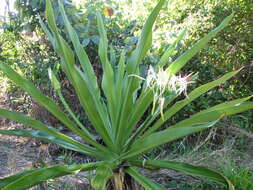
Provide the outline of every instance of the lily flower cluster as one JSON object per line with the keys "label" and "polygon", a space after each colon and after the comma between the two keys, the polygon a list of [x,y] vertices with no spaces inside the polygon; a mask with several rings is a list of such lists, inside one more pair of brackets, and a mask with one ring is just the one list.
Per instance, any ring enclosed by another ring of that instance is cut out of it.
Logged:
{"label": "lily flower cluster", "polygon": [[148,88],[152,89],[154,93],[154,97],[152,113],[154,113],[157,101],[160,107],[160,112],[163,119],[163,108],[165,100],[165,95],[167,95],[171,93],[175,94],[175,96],[177,96],[183,93],[186,97],[187,95],[187,87],[189,83],[192,83],[191,78],[192,73],[184,77],[178,76],[175,75],[161,68],[158,69],[158,72],[155,72],[154,68],[150,67],[147,74],[147,78],[145,79],[147,84],[147,88]]}
{"label": "lily flower cluster", "polygon": [[167,96],[172,94],[176,97],[183,93],[186,97],[187,95],[187,85],[194,82],[191,79],[192,73],[184,77],[178,76],[175,75],[161,68],[158,69],[158,72],[155,72],[154,68],[151,65],[148,71],[146,79],[137,75],[128,75],[131,76],[136,77],[142,80],[146,81],[146,89],[152,89],[153,91],[154,96],[153,103],[152,114],[154,114],[156,108],[157,102],[158,104],[160,109],[160,113],[163,120],[163,109],[166,97]]}

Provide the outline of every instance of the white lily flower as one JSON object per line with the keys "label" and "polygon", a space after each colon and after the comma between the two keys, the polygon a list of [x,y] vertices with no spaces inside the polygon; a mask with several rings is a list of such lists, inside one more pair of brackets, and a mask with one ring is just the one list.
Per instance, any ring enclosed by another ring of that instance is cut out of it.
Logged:
{"label": "white lily flower", "polygon": [[189,76],[190,78],[191,74],[184,77],[174,75],[160,68],[157,73],[154,71],[153,67],[150,67],[148,71],[147,78],[146,77],[147,88],[152,88],[154,92],[154,99],[152,113],[154,113],[155,105],[158,101],[159,102],[160,110],[162,117],[163,115],[163,107],[165,99],[164,94],[165,96],[165,92],[172,92],[176,93],[177,96],[183,93],[187,96],[187,87],[189,83],[193,83],[189,80]]}
{"label": "white lily flower", "polygon": [[152,114],[153,114],[155,110],[155,106],[158,101],[160,109],[160,110],[162,118],[163,118],[163,108],[165,100],[165,93],[168,92],[175,93],[177,96],[183,93],[187,96],[187,87],[189,83],[192,83],[192,81],[189,81],[189,77],[193,74],[190,74],[184,77],[174,75],[161,68],[159,69],[157,73],[156,73],[154,69],[151,65],[148,71],[146,79],[143,78],[137,75],[130,75],[128,76],[133,76],[138,78],[142,80],[145,80],[147,85],[146,88],[149,88],[153,90],[154,98],[153,103]]}

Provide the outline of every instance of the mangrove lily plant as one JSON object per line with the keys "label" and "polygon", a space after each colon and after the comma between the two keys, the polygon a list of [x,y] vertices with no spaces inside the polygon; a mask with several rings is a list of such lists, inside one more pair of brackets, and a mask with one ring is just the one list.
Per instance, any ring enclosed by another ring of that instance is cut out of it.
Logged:
{"label": "mangrove lily plant", "polygon": [[[143,155],[164,144],[212,127],[223,117],[242,112],[253,108],[253,102],[248,101],[251,97],[242,98],[216,105],[193,115],[171,126],[163,125],[167,121],[188,104],[195,100],[204,93],[216,87],[236,75],[239,71],[230,72],[218,79],[203,85],[186,94],[186,86],[191,81],[186,77],[180,77],[178,73],[182,67],[214,37],[220,31],[227,26],[233,15],[228,16],[221,24],[196,43],[193,47],[180,56],[174,61],[169,64],[168,59],[175,50],[177,44],[183,36],[183,31],[169,47],[156,65],[150,68],[145,79],[140,76],[140,64],[151,46],[152,42],[152,30],[154,23],[165,0],[160,0],[146,21],[137,45],[133,52],[128,56],[121,54],[117,65],[112,64],[115,57],[112,51],[108,52],[108,39],[101,14],[97,13],[97,23],[100,36],[99,51],[98,51],[103,70],[102,82],[100,90],[93,68],[89,59],[66,15],[61,0],[58,3],[64,23],[72,43],[71,47],[61,35],[56,24],[52,6],[50,0],[47,0],[46,8],[47,26],[41,19],[41,25],[59,56],[61,61],[61,67],[73,86],[78,96],[80,103],[85,111],[92,125],[103,142],[99,144],[91,131],[82,124],[71,110],[62,95],[60,82],[58,82],[57,76],[49,69],[49,75],[55,90],[59,96],[64,106],[64,112],[48,97],[44,95],[31,83],[5,64],[1,63],[0,68],[10,79],[33,97],[37,102],[43,106],[65,126],[74,133],[81,137],[82,141],[78,141],[39,121],[16,112],[0,109],[0,116],[30,126],[34,130],[0,130],[0,134],[7,135],[30,137],[53,143],[70,150],[96,158],[97,162],[72,165],[59,165],[26,171],[0,180],[0,190],[17,190],[26,189],[47,180],[70,174],[75,174],[82,171],[95,170],[91,184],[95,190],[105,190],[110,183],[110,189],[120,190],[133,188],[128,186],[130,181],[135,180],[146,190],[161,190],[166,188],[146,177],[139,170],[143,168],[153,170],[162,168],[174,170],[194,176],[210,179],[225,186],[231,190],[235,188],[223,175],[204,167],[196,166],[176,161],[143,159]],[[180,95],[185,97],[176,103],[175,98]],[[76,59],[81,64],[75,65]]]}

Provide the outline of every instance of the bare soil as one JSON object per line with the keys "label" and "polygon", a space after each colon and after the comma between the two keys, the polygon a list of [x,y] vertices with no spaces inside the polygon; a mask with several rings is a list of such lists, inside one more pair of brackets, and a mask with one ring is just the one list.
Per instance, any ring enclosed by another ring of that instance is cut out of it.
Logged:
{"label": "bare soil", "polygon": [[[38,158],[40,152],[36,146],[34,141],[29,140],[26,138],[1,135],[0,136],[0,178],[19,172],[26,169],[30,169]],[[18,129],[23,128],[23,126],[14,122],[8,120],[0,117],[0,129],[3,130],[14,129]],[[11,109],[8,105],[8,100],[7,96],[0,86],[0,108],[2,109],[6,109],[11,110]]]}

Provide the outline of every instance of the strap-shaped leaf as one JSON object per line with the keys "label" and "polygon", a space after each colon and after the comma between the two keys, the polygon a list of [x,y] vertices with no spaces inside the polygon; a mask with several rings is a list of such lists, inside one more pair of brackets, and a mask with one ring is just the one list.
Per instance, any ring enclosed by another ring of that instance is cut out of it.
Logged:
{"label": "strap-shaped leaf", "polygon": [[87,145],[82,145],[81,147],[77,145],[73,144],[70,143],[59,139],[46,133],[36,130],[0,130],[0,134],[4,135],[15,136],[20,136],[25,137],[34,138],[48,142],[56,144],[64,148],[78,152],[82,153],[83,154],[88,155],[102,159],[106,158],[110,159],[111,158],[110,154],[102,153],[104,152],[99,152],[98,150],[91,147]]}
{"label": "strap-shaped leaf", "polygon": [[[220,78],[216,80],[203,85],[195,89],[191,92],[188,94],[186,98],[176,103],[167,110],[164,114],[164,119],[161,118],[151,127],[149,129],[145,134],[145,136],[146,136],[157,130],[161,125],[184,107],[199,97],[203,94],[216,87],[225,82],[237,74],[237,73],[241,71],[239,69],[238,71],[230,72],[226,74]],[[154,118],[146,125],[141,126],[141,132],[143,132],[154,119]]]}
{"label": "strap-shaped leaf", "polygon": [[8,66],[5,64],[0,63],[0,68],[8,77],[10,79],[17,85],[25,91],[32,96],[32,98],[42,105],[51,113],[64,124],[71,130],[78,135],[88,142],[90,143],[95,142],[92,136],[87,130],[85,131],[80,130],[74,123],[70,121],[63,111],[55,104],[53,100],[43,94],[29,81],[22,77],[16,72]]}
{"label": "strap-shaped leaf", "polygon": [[132,168],[127,168],[125,171],[131,176],[141,185],[142,185],[142,188],[143,186],[145,190],[165,190],[167,189],[163,187],[159,184],[144,176],[138,172],[135,168],[131,167]]}
{"label": "strap-shaped leaf", "polygon": [[113,72],[116,73],[116,63],[117,61],[116,54],[115,50],[111,44],[110,46],[110,63],[113,69]]}
{"label": "strap-shaped leaf", "polygon": [[52,85],[55,91],[57,91],[61,89],[61,85],[53,71],[52,71],[50,67],[48,70],[48,75]]}
{"label": "strap-shaped leaf", "polygon": [[58,2],[61,14],[63,18],[64,24],[67,30],[69,36],[71,40],[75,50],[75,52],[78,58],[84,72],[88,77],[91,85],[90,85],[93,89],[94,91],[94,95],[96,92],[96,96],[100,97],[100,91],[98,87],[97,80],[97,78],[94,72],[93,68],[87,55],[82,45],[81,44],[77,34],[73,27],[71,25],[68,19],[63,6],[62,1],[58,0]]}
{"label": "strap-shaped leaf", "polygon": [[[6,110],[2,109],[0,109],[0,116],[23,124],[31,127],[44,133],[48,134],[48,136],[54,137],[54,138],[59,140],[73,145],[77,147],[81,150],[85,150],[88,153],[90,148],[91,152],[94,152],[94,149],[86,145],[84,145],[65,135],[55,130],[54,128],[46,126],[46,125],[41,122],[30,117],[19,113]],[[98,144],[97,147],[102,151],[108,151],[103,146],[97,143]],[[89,156],[91,154],[90,152]]]}
{"label": "strap-shaped leaf", "polygon": [[125,52],[123,52],[120,57],[119,63],[118,66],[118,70],[116,83],[117,93],[118,91],[118,90],[122,89],[124,76],[125,72],[125,62],[126,58],[125,56]]}
{"label": "strap-shaped leaf", "polygon": [[134,51],[131,55],[129,62],[127,66],[127,70],[128,74],[136,74],[136,70],[142,60],[146,54],[146,53],[151,46],[152,42],[152,29],[158,15],[161,9],[165,2],[165,0],[160,0],[149,16],[145,24],[143,29],[139,40],[135,50]]}
{"label": "strap-shaped leaf", "polygon": [[14,175],[4,178],[0,179],[0,188],[2,188],[6,186],[14,181],[18,180],[20,178],[25,175],[29,174],[35,171],[36,169],[32,170],[30,170],[22,172],[23,173],[19,173],[15,175]]}
{"label": "strap-shaped leaf", "polygon": [[9,177],[2,179],[0,179],[0,186],[1,190],[24,190],[37,184],[39,184],[48,180],[67,175],[71,174],[75,174],[81,171],[84,171],[93,170],[98,166],[99,166],[104,163],[102,162],[98,162],[96,163],[92,163],[80,165],[65,165],[67,166],[62,165],[58,165],[47,168],[32,170],[33,171],[28,171]]}
{"label": "strap-shaped leaf", "polygon": [[123,155],[123,159],[128,159],[144,153],[154,148],[164,144],[181,138],[194,133],[207,129],[215,125],[220,118],[221,117],[217,117],[216,120],[211,122],[194,125],[187,126],[176,128],[172,128],[170,127],[165,130],[158,132],[152,134],[152,135],[145,137],[143,137],[135,141],[128,152]]}
{"label": "strap-shaped leaf", "polygon": [[99,44],[99,54],[101,62],[104,67],[108,67],[108,71],[109,69],[109,64],[108,55],[108,42],[107,33],[104,24],[102,16],[98,11],[96,15],[97,17],[97,24],[99,32],[100,37]]}
{"label": "strap-shaped leaf", "polygon": [[[41,26],[41,27],[46,35],[49,39],[51,42],[55,41],[54,40],[52,33],[48,30],[44,22],[43,22],[41,17],[39,15],[39,22]],[[52,43],[53,46],[55,49],[55,43]]]}
{"label": "strap-shaped leaf", "polygon": [[203,38],[196,43],[191,49],[187,51],[173,62],[166,70],[167,72],[175,74],[193,57],[194,56],[202,49],[206,46],[205,45],[223,29],[227,26],[232,18],[233,18],[234,14],[229,15],[231,16],[226,17],[220,25],[210,32]]}
{"label": "strap-shaped leaf", "polygon": [[116,138],[116,132],[119,124],[120,118],[120,116],[122,109],[123,104],[122,103],[124,99],[123,89],[124,87],[125,77],[124,79],[125,73],[125,60],[126,62],[125,52],[123,52],[120,57],[120,59],[118,65],[117,73],[116,78],[116,86],[115,84],[116,90],[116,106],[117,104],[115,118],[115,123],[112,124],[113,134],[114,134],[114,138]]}
{"label": "strap-shaped leaf", "polygon": [[156,68],[161,68],[167,65],[168,63],[168,59],[172,56],[174,51],[176,50],[176,46],[179,42],[180,41],[181,41],[184,36],[186,32],[186,30],[183,30],[179,35],[168,48],[162,56],[158,63],[157,62]]}
{"label": "strap-shaped leaf", "polygon": [[[248,101],[248,100],[252,99],[253,95],[243,98],[237,99],[231,101],[227,101],[214,106],[205,110],[203,110],[200,112],[194,115],[197,115],[195,116],[199,115],[209,112],[219,110],[224,110],[222,109],[231,107],[235,108],[240,105],[244,102]],[[228,111],[224,112],[229,115],[233,114],[232,112],[236,111],[231,109],[232,113],[231,111],[227,112]],[[235,112],[237,113],[239,112]]]}
{"label": "strap-shaped leaf", "polygon": [[135,107],[136,95],[137,91],[140,87],[140,84],[139,79],[137,79],[134,77],[125,76],[124,80],[122,96],[122,103],[121,112],[118,119],[116,134],[116,143],[120,146],[124,143],[125,131],[126,127],[127,128],[129,120],[129,115],[133,110]]}
{"label": "strap-shaped leaf", "polygon": [[117,91],[116,92],[117,104],[122,104],[122,98],[121,94],[123,90],[124,84],[126,78],[125,77],[125,67],[126,59],[125,52],[122,52],[120,58],[118,65],[117,73],[116,78],[116,87]]}
{"label": "strap-shaped leaf", "polygon": [[204,122],[208,122],[213,120],[219,116],[221,116],[223,117],[239,113],[252,109],[253,109],[253,102],[244,102],[251,98],[251,95],[250,97],[239,99],[232,101],[223,103],[205,110],[196,114],[195,114],[189,118],[182,121],[178,123],[171,127],[172,128],[182,127],[186,126],[200,123]]}
{"label": "strap-shaped leaf", "polygon": [[99,54],[100,60],[102,64],[103,70],[102,84],[102,88],[107,100],[107,105],[109,112],[111,121],[111,125],[112,124],[114,128],[116,124],[116,112],[117,108],[116,103],[116,96],[115,79],[114,72],[110,63],[108,59],[108,42],[107,35],[104,24],[101,14],[97,11],[97,21],[100,38],[99,43]]}
{"label": "strap-shaped leaf", "polygon": [[53,11],[52,6],[50,0],[47,0],[46,8],[47,18],[51,31],[52,31],[56,41],[56,46],[61,59],[62,66],[69,79],[72,83],[79,97],[80,102],[83,107],[87,113],[88,117],[97,131],[101,136],[106,144],[111,148],[115,147],[114,146],[111,137],[111,133],[110,133],[108,120],[104,114],[100,114],[103,108],[100,105],[99,101],[95,100],[94,97],[87,84],[89,81],[87,78],[83,77],[82,73],[75,65],[75,57],[73,52],[67,43],[60,35],[57,30]]}
{"label": "strap-shaped leaf", "polygon": [[112,168],[109,167],[105,165],[106,166],[103,166],[96,168],[96,175],[94,179],[92,181],[92,187],[96,190],[104,190],[106,189],[106,185],[107,183],[113,175],[113,173]]}
{"label": "strap-shaped leaf", "polygon": [[145,164],[143,165],[144,162],[136,160],[137,161],[130,161],[130,163],[134,165],[139,167],[143,167],[149,169],[168,169],[182,172],[193,176],[207,178],[214,181],[224,185],[228,187],[229,190],[234,190],[234,187],[230,181],[225,177],[219,173],[205,167],[197,166],[181,162],[169,161],[165,161],[151,160],[145,161]]}

